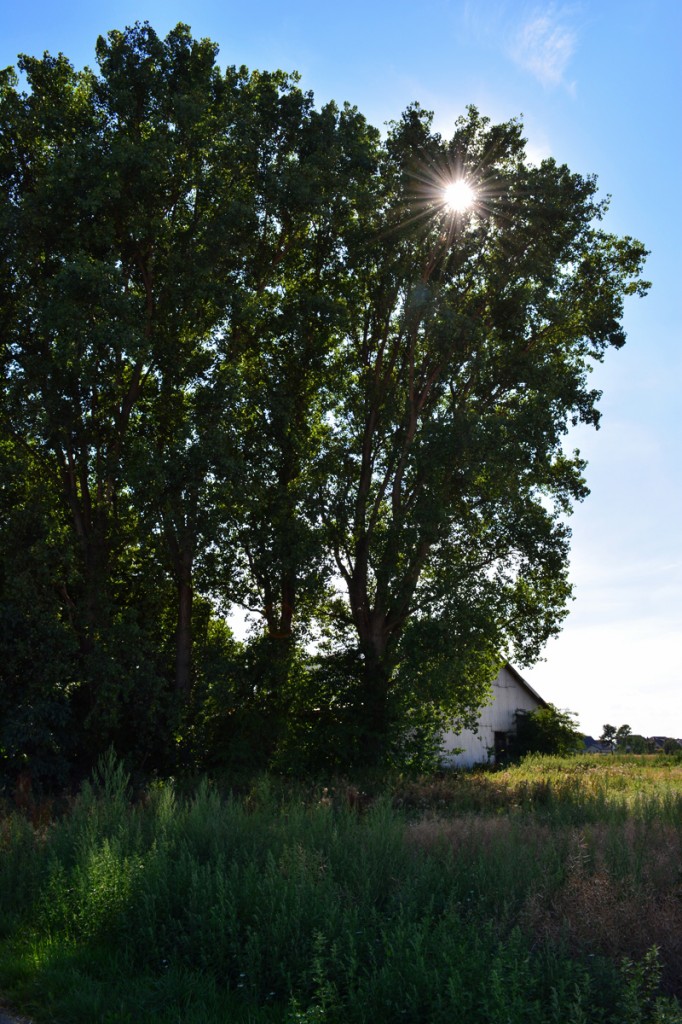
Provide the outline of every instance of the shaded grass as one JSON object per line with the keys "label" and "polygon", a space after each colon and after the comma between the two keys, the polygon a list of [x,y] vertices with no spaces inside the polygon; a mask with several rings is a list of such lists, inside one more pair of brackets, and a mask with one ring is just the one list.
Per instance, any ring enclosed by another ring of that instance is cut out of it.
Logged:
{"label": "shaded grass", "polygon": [[62,819],[38,828],[17,814],[5,817],[0,828],[0,986],[42,1022],[284,1022],[470,1022],[680,1024],[682,1015],[672,997],[682,986],[671,965],[680,954],[671,936],[682,934],[680,879],[682,817],[677,766],[653,765],[660,777],[652,784],[644,763],[630,781],[624,766],[576,760],[526,763],[510,772],[397,784],[389,794],[371,800],[349,784],[303,790],[262,779],[238,799],[202,782],[194,794],[180,798],[170,784],[156,785],[132,804],[122,768],[109,760],[97,785],[88,785]]}

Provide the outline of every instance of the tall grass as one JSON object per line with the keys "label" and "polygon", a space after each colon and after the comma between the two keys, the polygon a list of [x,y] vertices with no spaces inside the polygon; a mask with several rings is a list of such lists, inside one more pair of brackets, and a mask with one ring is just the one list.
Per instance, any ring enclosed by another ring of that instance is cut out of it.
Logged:
{"label": "tall grass", "polygon": [[[680,783],[618,787],[572,762],[536,762],[506,773],[405,784],[370,802],[352,788],[284,791],[265,778],[238,799],[202,782],[193,794],[180,796],[170,783],[153,786],[135,803],[128,798],[126,773],[110,759],[64,815],[45,829],[13,814],[0,824],[0,987],[41,1022],[190,1022],[330,1022],[490,1022],[494,1024],[681,1024],[682,1013],[672,997],[682,986],[669,962],[675,950],[659,938],[656,923],[682,936],[678,885],[682,848]],[[631,916],[628,944],[618,937]]]}
{"label": "tall grass", "polygon": [[588,756],[564,758],[534,755],[524,759],[522,763],[503,771],[445,775],[437,780],[408,781],[396,790],[396,802],[407,809],[420,812],[468,813],[532,812],[535,818],[557,824],[572,825],[625,821],[635,817],[641,820],[666,821],[678,826],[682,815],[682,759],[672,756]]}

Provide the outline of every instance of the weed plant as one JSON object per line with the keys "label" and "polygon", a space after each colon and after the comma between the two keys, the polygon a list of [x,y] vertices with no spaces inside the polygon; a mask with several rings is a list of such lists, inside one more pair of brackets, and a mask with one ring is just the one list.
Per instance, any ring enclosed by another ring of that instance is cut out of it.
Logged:
{"label": "weed plant", "polygon": [[397,784],[372,800],[350,785],[305,790],[264,778],[237,798],[205,782],[181,797],[171,783],[154,785],[132,802],[125,772],[110,757],[64,815],[46,827],[9,813],[0,824],[0,989],[42,1024],[242,1022],[294,1024],[379,1022],[529,1024],[681,1024],[678,934],[682,937],[682,801],[679,764],[640,763],[629,777],[627,764],[548,760],[528,762],[506,772]]}

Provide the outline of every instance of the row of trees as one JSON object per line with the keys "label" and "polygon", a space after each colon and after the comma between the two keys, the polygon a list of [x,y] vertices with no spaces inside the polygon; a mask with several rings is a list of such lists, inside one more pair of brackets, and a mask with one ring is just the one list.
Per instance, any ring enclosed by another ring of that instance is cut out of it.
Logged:
{"label": "row of trees", "polygon": [[[316,106],[293,76],[218,67],[216,46],[180,25],[164,39],[140,24],[97,40],[98,72],[75,70],[64,56],[20,57],[24,88],[11,68],[0,75],[0,341],[4,384],[0,444],[0,656],[2,723],[0,754],[13,771],[29,757],[36,771],[88,763],[110,744],[142,766],[166,769],[181,755],[198,763],[257,759],[282,765],[321,759],[339,766],[404,759],[446,719],[474,715],[503,654],[527,664],[559,628],[569,598],[567,513],[586,493],[582,460],[562,444],[570,423],[598,423],[598,393],[589,387],[589,363],[623,342],[623,296],[643,292],[641,244],[602,231],[595,182],[549,160],[529,165],[519,122],[492,125],[471,108],[448,140],[433,131],[429,113],[411,106],[383,139],[353,107]],[[472,210],[455,212],[442,201],[446,182],[464,177],[476,192]],[[236,644],[226,622],[235,608],[251,610],[259,622],[246,643]]]}
{"label": "row of trees", "polygon": [[674,753],[680,749],[680,745],[677,740],[671,737],[657,738],[646,738],[639,734],[635,734],[627,723],[617,727],[605,723],[600,737],[601,741],[609,745],[612,752],[634,753],[638,754],[653,753],[661,749],[666,753]]}

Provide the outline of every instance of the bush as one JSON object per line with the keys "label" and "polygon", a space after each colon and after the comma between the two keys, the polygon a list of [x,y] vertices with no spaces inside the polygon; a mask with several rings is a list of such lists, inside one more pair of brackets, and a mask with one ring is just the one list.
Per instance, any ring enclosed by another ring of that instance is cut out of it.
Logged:
{"label": "bush", "polygon": [[580,751],[583,746],[582,738],[576,727],[575,715],[571,712],[557,709],[552,703],[531,712],[516,712],[516,735],[511,745],[511,758],[517,760],[527,754],[534,753],[565,756]]}

